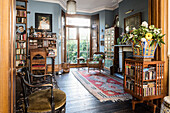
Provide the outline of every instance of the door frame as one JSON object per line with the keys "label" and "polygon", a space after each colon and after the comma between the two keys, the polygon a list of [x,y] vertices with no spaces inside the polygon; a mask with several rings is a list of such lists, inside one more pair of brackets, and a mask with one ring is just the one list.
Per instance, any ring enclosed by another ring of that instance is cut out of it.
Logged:
{"label": "door frame", "polygon": [[[67,17],[79,18],[83,18],[90,19],[91,20],[91,16],[86,15],[82,15],[76,14],[75,15],[65,14],[65,32],[67,31],[66,30],[67,26],[69,28],[77,28],[77,37],[76,37],[78,42],[76,43],[78,43],[77,47],[78,45],[77,49],[78,49],[77,53],[78,51],[78,58],[79,56],[80,51],[79,48],[80,44],[79,35],[79,30],[78,29],[81,28],[90,28],[90,43],[91,41],[91,22],[90,23],[90,27],[85,26],[81,26],[69,25],[66,24]],[[65,43],[64,41],[65,46],[64,44],[65,49],[64,53],[65,53],[64,61],[67,62],[67,48],[66,50],[67,46],[66,48],[67,41],[66,36],[67,38],[67,33],[66,33],[65,34]],[[70,64],[70,67],[77,67],[77,65],[80,65],[78,60],[77,64]],[[88,64],[85,63],[81,64],[81,66],[88,66],[86,65]],[[90,45],[90,55],[88,56],[91,56],[91,42]]]}
{"label": "door frame", "polygon": [[15,109],[16,111],[15,102],[16,104],[15,89],[16,89],[15,84],[16,73],[15,62],[15,34],[16,16],[16,0],[0,0],[0,8],[1,6],[0,13],[0,52],[1,57],[0,59],[0,63],[2,64],[0,67],[0,107],[0,112],[5,113],[11,113],[16,112]]}

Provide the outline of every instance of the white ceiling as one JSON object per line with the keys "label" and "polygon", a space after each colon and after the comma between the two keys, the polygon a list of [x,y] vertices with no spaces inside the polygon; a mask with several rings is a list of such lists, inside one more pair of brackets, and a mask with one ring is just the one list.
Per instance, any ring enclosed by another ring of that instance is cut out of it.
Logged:
{"label": "white ceiling", "polygon": [[[118,3],[124,0],[75,0],[77,3],[77,12],[83,12],[92,13],[103,10],[113,10],[117,8],[118,7]],[[66,4],[67,0],[34,0],[37,1],[41,1],[46,2],[57,3],[61,5],[65,10],[66,8]]]}

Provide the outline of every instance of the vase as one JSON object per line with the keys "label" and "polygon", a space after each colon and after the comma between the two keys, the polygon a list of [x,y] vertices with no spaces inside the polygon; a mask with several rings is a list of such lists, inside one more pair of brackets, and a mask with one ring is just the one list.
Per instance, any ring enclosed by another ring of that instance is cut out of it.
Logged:
{"label": "vase", "polygon": [[[138,42],[138,44],[135,44],[133,41],[132,44],[133,56],[134,58],[138,58],[143,59],[147,61],[147,60],[150,61],[151,61],[152,58],[153,60],[155,52],[158,44],[156,42],[151,46],[150,47],[150,42],[153,40],[149,39],[151,40],[147,40],[143,42],[139,41],[141,42]],[[138,45],[139,45],[139,47],[135,46]]]}

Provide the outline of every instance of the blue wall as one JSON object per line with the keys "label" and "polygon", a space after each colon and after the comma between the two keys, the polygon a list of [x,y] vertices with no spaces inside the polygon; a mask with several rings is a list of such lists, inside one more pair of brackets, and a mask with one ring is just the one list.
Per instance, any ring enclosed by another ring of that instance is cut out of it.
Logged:
{"label": "blue wall", "polygon": [[[58,36],[59,32],[59,31],[61,27],[61,6],[59,4],[51,3],[36,1],[29,0],[28,5],[28,11],[32,12],[28,15],[28,27],[29,29],[32,25],[35,29],[35,13],[41,13],[52,14],[52,31],[53,33],[57,33]],[[47,58],[47,64],[51,64],[51,59],[49,58]],[[58,60],[57,56],[55,62],[57,65]],[[61,56],[59,56],[59,64],[61,61]],[[61,49],[59,46],[59,53],[60,53],[61,53]],[[60,55],[61,55],[61,54],[58,54]]]}
{"label": "blue wall", "polygon": [[[124,33],[124,18],[125,18],[136,13],[141,12],[142,12],[142,21],[147,21],[148,23],[148,0],[123,0],[119,5],[119,21],[120,25],[119,29],[120,27],[119,32],[121,34],[123,30]],[[134,10],[133,12],[129,14],[125,14],[125,12],[126,12],[131,9],[135,9]]]}

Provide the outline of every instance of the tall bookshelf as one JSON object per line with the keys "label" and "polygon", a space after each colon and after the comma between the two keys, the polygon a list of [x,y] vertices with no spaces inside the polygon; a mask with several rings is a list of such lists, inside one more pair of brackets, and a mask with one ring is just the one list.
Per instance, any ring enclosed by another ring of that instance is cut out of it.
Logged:
{"label": "tall bookshelf", "polygon": [[[16,0],[16,29],[17,27],[16,32],[16,44],[15,42],[16,46],[15,44],[16,52],[16,68],[20,68],[26,66],[26,61],[27,57],[26,59],[27,51],[27,2],[29,1],[25,0]],[[24,31],[23,32],[19,32],[19,29],[24,29]]]}
{"label": "tall bookshelf", "polygon": [[149,104],[147,105],[152,105],[154,108],[154,113],[156,109],[156,105],[154,103],[150,103],[150,102],[154,102],[151,100],[160,99],[164,97],[164,88],[163,84],[164,72],[164,61],[145,61],[138,59],[127,59],[125,60],[125,64],[124,83],[124,91],[132,95],[133,97],[138,99],[138,101],[133,99],[132,102],[132,107],[133,111],[135,108],[135,104],[138,103],[142,103],[145,101],[149,103]]}
{"label": "tall bookshelf", "polygon": [[104,45],[105,59],[105,69],[110,70],[110,68],[113,64],[114,65],[115,60],[113,59],[117,59],[118,55],[118,53],[116,56],[115,51],[116,51],[115,49],[117,48],[113,47],[116,45],[116,41],[118,37],[119,32],[118,29],[119,31],[118,27],[111,27],[113,28],[106,29],[105,32]]}

